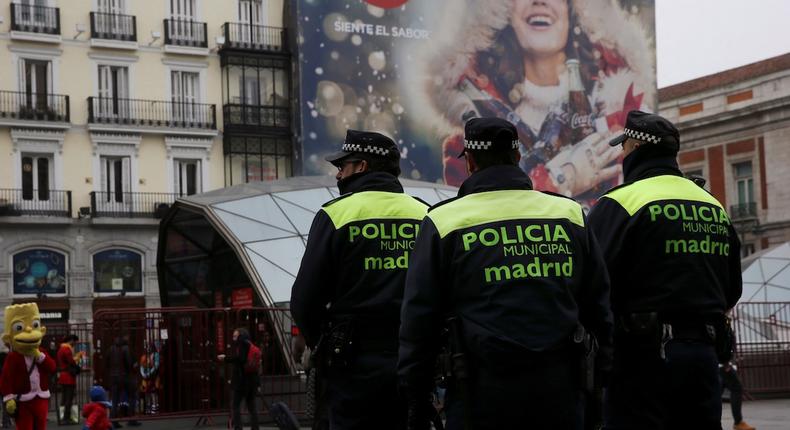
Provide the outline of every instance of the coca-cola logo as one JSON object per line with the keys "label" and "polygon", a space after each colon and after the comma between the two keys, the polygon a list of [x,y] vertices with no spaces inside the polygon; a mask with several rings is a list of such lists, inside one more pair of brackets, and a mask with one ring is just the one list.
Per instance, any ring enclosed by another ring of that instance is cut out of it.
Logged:
{"label": "coca-cola logo", "polygon": [[401,6],[410,0],[364,0],[369,4],[382,8],[387,9],[395,8]]}
{"label": "coca-cola logo", "polygon": [[583,127],[592,126],[593,122],[592,119],[592,115],[582,115],[574,113],[571,118],[570,124],[571,128],[578,128]]}

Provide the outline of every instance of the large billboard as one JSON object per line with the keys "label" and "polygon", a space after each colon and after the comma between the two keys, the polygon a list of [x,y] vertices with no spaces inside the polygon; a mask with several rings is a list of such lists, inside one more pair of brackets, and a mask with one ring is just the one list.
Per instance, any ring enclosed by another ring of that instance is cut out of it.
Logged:
{"label": "large billboard", "polygon": [[607,146],[609,138],[622,130],[626,112],[632,109],[654,110],[656,105],[654,0],[297,0],[299,28],[302,130],[305,174],[329,173],[332,168],[322,157],[338,149],[348,127],[384,132],[401,145],[404,177],[459,185],[467,175],[464,160],[457,157],[462,150],[463,122],[474,116],[501,116],[515,124],[519,132],[522,157],[520,165],[532,178],[536,188],[559,192],[588,202],[620,180],[620,149]]}

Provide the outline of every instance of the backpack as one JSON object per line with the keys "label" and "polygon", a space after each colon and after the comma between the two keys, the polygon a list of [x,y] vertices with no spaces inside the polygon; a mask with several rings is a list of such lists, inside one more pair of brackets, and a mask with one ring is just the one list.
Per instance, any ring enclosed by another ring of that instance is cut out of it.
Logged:
{"label": "backpack", "polygon": [[260,375],[262,368],[261,361],[262,363],[262,353],[261,349],[251,342],[249,342],[249,347],[246,359],[244,366],[244,370],[245,374],[255,374]]}

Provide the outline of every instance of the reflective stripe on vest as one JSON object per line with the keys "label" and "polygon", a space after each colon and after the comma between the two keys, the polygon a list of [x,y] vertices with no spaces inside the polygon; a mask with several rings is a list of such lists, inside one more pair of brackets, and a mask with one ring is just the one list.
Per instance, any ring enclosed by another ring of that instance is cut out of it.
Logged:
{"label": "reflective stripe on vest", "polygon": [[724,210],[723,206],[709,193],[686,178],[670,175],[663,175],[640,180],[626,186],[617,189],[601,197],[609,198],[617,202],[632,216],[647,204],[658,201],[667,200],[683,200],[709,203]]}
{"label": "reflective stripe on vest", "polygon": [[572,200],[531,190],[501,190],[470,194],[459,199],[438,207],[428,213],[428,217],[433,221],[441,238],[454,231],[489,223],[504,221],[524,219],[565,219],[584,228],[584,220],[581,206]]}
{"label": "reflective stripe on vest", "polygon": [[404,193],[383,192],[375,191],[363,191],[349,196],[323,208],[334,224],[335,229],[339,229],[352,222],[373,219],[407,219],[422,220],[426,214],[427,208],[425,204]]}

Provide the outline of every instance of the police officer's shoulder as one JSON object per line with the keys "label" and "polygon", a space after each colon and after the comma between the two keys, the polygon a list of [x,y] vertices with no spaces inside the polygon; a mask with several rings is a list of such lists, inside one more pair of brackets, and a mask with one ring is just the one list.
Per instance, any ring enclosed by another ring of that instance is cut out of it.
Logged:
{"label": "police officer's shoulder", "polygon": [[621,184],[613,187],[603,193],[602,196],[605,196],[616,191],[624,188],[633,184],[635,182],[625,182]]}
{"label": "police officer's shoulder", "polygon": [[410,197],[419,202],[423,204],[427,207],[430,208],[431,206],[429,203],[418,197],[411,195],[410,196]]}
{"label": "police officer's shoulder", "polygon": [[333,199],[323,204],[322,207],[327,207],[332,205],[338,202],[339,201],[349,197],[354,194],[353,192],[349,192]]}
{"label": "police officer's shoulder", "polygon": [[541,193],[557,197],[559,197],[570,200],[576,203],[578,203],[578,201],[571,197],[558,193],[550,191],[542,190],[540,190]]}
{"label": "police officer's shoulder", "polygon": [[430,212],[444,205],[452,202],[457,200],[461,197],[460,196],[456,196],[442,201],[433,205],[428,208],[428,212]]}

